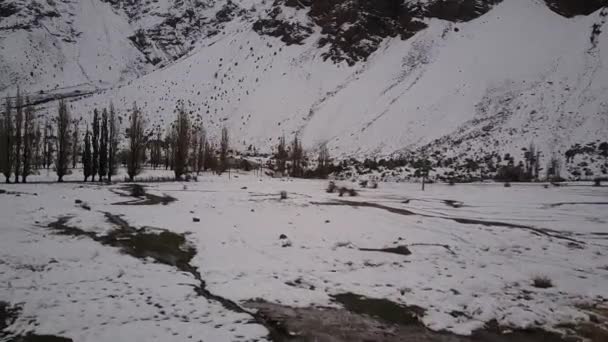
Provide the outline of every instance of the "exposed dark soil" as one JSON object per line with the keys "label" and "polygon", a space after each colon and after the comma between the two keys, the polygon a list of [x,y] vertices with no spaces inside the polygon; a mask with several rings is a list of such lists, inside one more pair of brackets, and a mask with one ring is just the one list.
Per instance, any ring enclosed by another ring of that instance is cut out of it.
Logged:
{"label": "exposed dark soil", "polygon": [[[291,336],[290,341],[362,342],[367,341],[375,341],[394,342],[401,341],[424,342],[552,342],[582,341],[580,337],[565,338],[558,334],[538,329],[521,330],[498,326],[495,321],[491,321],[482,329],[474,331],[471,336],[461,336],[446,332],[432,331],[425,327],[419,319],[424,313],[424,309],[416,306],[409,306],[382,299],[370,298],[351,293],[337,294],[332,297],[336,302],[341,304],[344,308],[311,307],[305,308],[294,308],[257,300],[247,303],[248,307],[258,309],[258,314],[262,315],[275,322],[280,326]],[[591,340],[597,342],[603,340]]]}
{"label": "exposed dark soil", "polygon": [[383,252],[388,253],[392,253],[402,255],[412,255],[411,251],[407,248],[407,246],[402,245],[400,246],[394,247],[390,247],[378,249],[372,248],[359,248],[360,251]]}
{"label": "exposed dark soil", "polygon": [[608,205],[608,202],[558,202],[560,203],[554,203],[546,205],[549,207],[556,207],[566,205]]}
{"label": "exposed dark soil", "polygon": [[17,336],[10,339],[9,342],[72,342],[73,340],[69,338],[51,335],[44,335],[30,334],[21,336]]}
{"label": "exposed dark soil", "polygon": [[37,193],[30,193],[14,191],[9,191],[2,189],[0,189],[0,194],[12,195],[19,196],[24,195],[28,195],[37,196]]}
{"label": "exposed dark soil", "polygon": [[454,208],[459,208],[465,205],[464,204],[464,203],[459,201],[451,200],[444,200],[443,202],[447,205]]}
{"label": "exposed dark soil", "polygon": [[139,184],[134,183],[130,184],[127,184],[119,188],[127,193],[112,191],[120,196],[127,197],[134,197],[135,199],[127,201],[121,202],[113,203],[113,205],[157,205],[159,204],[166,205],[176,200],[176,198],[167,195],[159,196],[147,193],[144,186]]}
{"label": "exposed dark soil", "polygon": [[333,300],[341,304],[346,309],[354,313],[367,315],[385,322],[402,325],[416,325],[420,324],[419,317],[423,316],[425,312],[423,308],[416,306],[408,306],[400,304],[384,299],[372,298],[366,297],[352,293],[344,293],[332,296]]}
{"label": "exposed dark soil", "polygon": [[193,288],[196,293],[211,301],[219,302],[225,308],[231,311],[250,315],[253,321],[264,326],[268,329],[270,338],[275,341],[283,341],[288,337],[282,329],[264,317],[248,311],[232,300],[213,294],[206,288],[206,284],[197,268],[189,263],[196,253],[196,249],[190,245],[183,234],[179,234],[163,229],[146,227],[140,228],[135,228],[119,216],[106,212],[106,219],[117,227],[106,235],[100,235],[67,225],[71,217],[67,216],[61,217],[47,226],[63,235],[86,236],[104,245],[120,248],[122,252],[137,258],[151,258],[159,263],[175,267],[181,271],[191,274],[200,283]]}

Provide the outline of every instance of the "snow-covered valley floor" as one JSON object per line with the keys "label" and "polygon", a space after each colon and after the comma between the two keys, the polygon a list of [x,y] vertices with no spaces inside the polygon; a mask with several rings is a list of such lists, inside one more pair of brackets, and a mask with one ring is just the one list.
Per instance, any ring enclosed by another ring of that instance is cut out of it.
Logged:
{"label": "snow-covered valley floor", "polygon": [[[16,312],[10,320],[0,305],[8,324],[3,334],[0,320],[0,340],[30,333],[63,336],[78,341],[235,341],[268,339],[269,317],[255,314],[251,300],[294,308],[341,308],[335,296],[351,293],[414,308],[421,322],[431,330],[470,335],[495,320],[500,327],[562,330],[591,322],[601,328],[608,303],[608,187],[575,186],[545,187],[535,184],[515,184],[507,189],[500,184],[430,185],[422,192],[419,184],[382,183],[378,189],[360,189],[356,198],[326,192],[327,181],[260,178],[250,174],[200,176],[197,183],[144,183],[143,199],[131,198],[133,186],[67,183],[63,184],[0,185],[0,299]],[[181,235],[188,241],[170,254],[152,235],[179,242]],[[548,278],[552,287],[536,288],[533,279]],[[287,199],[280,200],[279,192],[287,191]]]}

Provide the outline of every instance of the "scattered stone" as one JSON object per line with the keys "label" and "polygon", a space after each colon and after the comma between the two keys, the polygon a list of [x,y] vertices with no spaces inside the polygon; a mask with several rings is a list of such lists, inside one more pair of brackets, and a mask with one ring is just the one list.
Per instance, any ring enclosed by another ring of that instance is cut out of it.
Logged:
{"label": "scattered stone", "polygon": [[75,202],[75,204],[81,204],[84,202],[82,200],[78,199],[76,199]]}
{"label": "scattered stone", "polygon": [[194,217],[193,218],[193,222],[200,222],[200,218]]}

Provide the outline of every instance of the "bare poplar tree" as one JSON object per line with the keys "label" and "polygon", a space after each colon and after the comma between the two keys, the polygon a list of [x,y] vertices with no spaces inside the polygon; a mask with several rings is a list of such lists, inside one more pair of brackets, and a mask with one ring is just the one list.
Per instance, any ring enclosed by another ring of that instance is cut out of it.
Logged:
{"label": "bare poplar tree", "polygon": [[163,143],[164,150],[165,164],[165,170],[169,169],[170,166],[172,168],[172,136],[173,127],[169,127],[169,129],[167,129],[165,133],[165,137]]}
{"label": "bare poplar tree", "polygon": [[43,147],[43,157],[44,161],[43,162],[46,169],[49,169],[53,160],[54,150],[54,142],[55,137],[53,135],[53,128],[47,117],[44,128]]}
{"label": "bare poplar tree", "polygon": [[326,145],[322,145],[319,151],[317,172],[319,177],[322,178],[326,178],[328,175],[329,171],[330,157],[328,149]]}
{"label": "bare poplar tree", "polygon": [[292,167],[292,177],[300,177],[302,172],[302,165],[301,165],[303,157],[303,152],[301,144],[296,134],[292,143],[291,157]]}
{"label": "bare poplar tree", "polygon": [[277,152],[276,156],[277,164],[277,170],[283,177],[285,170],[286,162],[288,158],[288,153],[286,147],[286,143],[285,136],[283,136],[279,138],[279,143],[277,147]]}
{"label": "bare poplar tree", "polygon": [[205,163],[204,155],[205,151],[206,141],[206,134],[204,129],[205,128],[201,126],[198,133],[198,137],[199,141],[198,143],[197,160],[196,169],[197,175],[203,170]]}
{"label": "bare poplar tree", "polygon": [[102,178],[106,176],[108,169],[108,138],[109,133],[108,128],[108,112],[106,108],[104,108],[102,114],[101,125],[101,129],[99,139],[99,167],[98,171],[99,175],[99,181],[102,181]]}
{"label": "bare poplar tree", "polygon": [[91,140],[89,128],[87,127],[84,140],[84,149],[82,159],[84,179],[85,183],[90,176],[91,176],[92,168]]}
{"label": "bare poplar tree", "polygon": [[34,137],[34,120],[35,112],[34,107],[30,105],[29,98],[26,97],[25,104],[26,104],[24,113],[25,115],[24,119],[23,140],[23,158],[22,162],[23,166],[22,173],[22,183],[27,183],[27,176],[31,173],[32,151],[32,144]]}
{"label": "bare poplar tree", "polygon": [[99,168],[99,137],[100,133],[99,120],[99,114],[97,109],[94,109],[93,115],[92,130],[92,152],[91,173],[92,181],[95,181],[95,176],[97,175]]}
{"label": "bare poplar tree", "polygon": [[204,169],[206,170],[208,169],[215,170],[217,166],[217,162],[215,149],[213,145],[207,141],[205,142],[204,157]]}
{"label": "bare poplar tree", "polygon": [[141,164],[145,147],[144,124],[142,118],[141,111],[134,102],[134,106],[130,118],[130,126],[127,133],[129,141],[129,145],[127,165],[127,172],[130,180],[133,181],[134,177],[141,172]]}
{"label": "bare poplar tree", "polygon": [[190,142],[189,169],[192,173],[197,171],[199,146],[199,127],[191,127]]}
{"label": "bare poplar tree", "polygon": [[6,183],[10,183],[10,177],[12,173],[13,165],[13,128],[12,107],[12,103],[9,97],[7,97],[4,111],[0,128],[0,165],[2,169],[2,173],[4,174]]}
{"label": "bare poplar tree", "polygon": [[15,181],[15,183],[19,183],[19,177],[21,170],[21,156],[22,138],[23,116],[23,99],[20,92],[20,90],[18,87],[15,105],[16,112],[15,116],[14,137],[14,149],[13,153]]}
{"label": "bare poplar tree", "polygon": [[79,145],[79,130],[78,126],[79,124],[78,120],[74,119],[72,123],[72,136],[71,141],[72,139],[72,169],[76,169],[77,163],[79,152],[78,153]]}
{"label": "bare poplar tree", "polygon": [[40,124],[36,122],[34,130],[35,131],[33,145],[34,143],[34,160],[35,168],[38,169],[41,167],[43,161],[42,160],[41,152],[42,134]]}
{"label": "bare poplar tree", "polygon": [[109,130],[108,137],[108,149],[109,147],[108,156],[108,181],[111,182],[111,177],[116,174],[117,168],[117,154],[119,142],[119,125],[118,118],[115,111],[114,105],[111,102],[110,107],[109,125],[108,130]]}
{"label": "bare poplar tree", "polygon": [[228,167],[228,158],[229,142],[229,138],[228,131],[226,127],[223,127],[221,132],[220,149],[219,172],[220,174],[225,171]]}
{"label": "bare poplar tree", "polygon": [[174,170],[176,179],[181,179],[182,175],[186,172],[190,140],[190,120],[182,102],[177,112],[177,116],[175,124],[176,138],[174,153]]}
{"label": "bare poplar tree", "polygon": [[56,119],[57,131],[57,153],[55,163],[56,173],[58,177],[58,182],[63,182],[64,175],[67,174],[70,146],[70,131],[69,127],[70,123],[70,115],[65,100],[61,99],[59,102],[58,114]]}

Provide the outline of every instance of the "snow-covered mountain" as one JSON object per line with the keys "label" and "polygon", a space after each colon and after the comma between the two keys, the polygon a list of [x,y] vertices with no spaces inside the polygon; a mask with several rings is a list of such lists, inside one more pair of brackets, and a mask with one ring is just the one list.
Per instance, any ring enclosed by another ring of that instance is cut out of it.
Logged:
{"label": "snow-covered mountain", "polygon": [[604,0],[271,0],[216,1],[212,0],[6,0],[0,3],[0,95],[14,94],[16,84],[40,97],[50,93],[88,94],[72,101],[73,112],[87,118],[92,109],[112,102],[125,114],[135,100],[148,116],[151,125],[165,126],[173,119],[175,106],[180,99],[213,135],[224,125],[231,130],[235,147],[243,150],[250,145],[269,151],[281,135],[299,134],[309,150],[326,143],[333,155],[380,156],[417,149],[452,156],[522,155],[521,149],[534,142],[543,153],[543,165],[551,155],[562,156],[575,145],[592,165],[590,172],[600,174],[603,162],[594,152],[601,142],[608,140],[608,67],[608,35],[606,28],[608,10]]}

